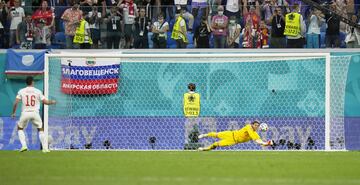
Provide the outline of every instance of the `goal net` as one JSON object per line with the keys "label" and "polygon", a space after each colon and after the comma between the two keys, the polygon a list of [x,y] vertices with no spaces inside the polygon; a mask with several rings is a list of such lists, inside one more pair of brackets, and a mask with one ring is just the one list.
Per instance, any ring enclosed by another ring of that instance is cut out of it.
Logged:
{"label": "goal net", "polygon": [[[335,150],[345,149],[344,128],[344,97],[348,66],[350,61],[350,57],[330,57],[330,54],[283,53],[270,54],[117,54],[95,53],[87,54],[46,54],[45,96],[58,102],[55,106],[45,107],[45,131],[48,131],[50,149],[98,149],[141,150],[187,150],[211,144],[215,139],[197,139],[198,134],[216,131],[235,130],[254,120],[268,123],[270,131],[258,134],[265,140],[273,139],[276,144],[273,148],[263,148],[252,142],[244,143],[229,147],[224,147],[219,150]],[[190,82],[196,84],[196,90],[201,96],[200,117],[185,118],[183,111],[183,94],[188,91],[187,86]]]}

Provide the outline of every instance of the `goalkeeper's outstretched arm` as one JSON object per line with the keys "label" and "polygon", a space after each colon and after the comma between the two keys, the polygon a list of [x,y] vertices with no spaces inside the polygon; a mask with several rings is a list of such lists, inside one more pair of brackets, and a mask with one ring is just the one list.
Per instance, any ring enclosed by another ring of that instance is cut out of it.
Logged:
{"label": "goalkeeper's outstretched arm", "polygon": [[260,145],[265,146],[269,146],[273,145],[273,142],[270,140],[266,142],[264,142],[264,141],[260,139],[256,139],[255,142]]}

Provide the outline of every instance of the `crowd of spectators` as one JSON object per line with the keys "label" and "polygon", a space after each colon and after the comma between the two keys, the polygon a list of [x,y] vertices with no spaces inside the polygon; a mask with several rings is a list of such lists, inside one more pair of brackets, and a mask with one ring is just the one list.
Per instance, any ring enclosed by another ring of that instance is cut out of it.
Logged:
{"label": "crowd of spectators", "polygon": [[[341,16],[355,23],[360,25],[360,0],[342,0],[330,1],[312,0],[331,11],[320,10],[307,5],[300,0],[80,0],[44,0],[40,1],[18,0],[0,0],[0,48],[42,49],[51,48],[65,48],[69,49],[86,48],[98,49],[141,48],[326,48],[337,48],[341,47],[356,48],[360,47],[360,29],[341,21]],[[298,36],[285,36],[284,31],[286,22],[284,17],[292,11],[300,14],[301,28]],[[83,20],[85,20],[84,29],[86,47],[73,41]],[[184,33],[182,37],[178,33]]]}

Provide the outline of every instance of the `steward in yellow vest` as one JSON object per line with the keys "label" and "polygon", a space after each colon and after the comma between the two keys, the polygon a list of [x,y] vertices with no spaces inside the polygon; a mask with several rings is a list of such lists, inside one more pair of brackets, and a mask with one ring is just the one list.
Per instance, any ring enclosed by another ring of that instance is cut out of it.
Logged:
{"label": "steward in yellow vest", "polygon": [[[188,42],[187,35],[186,36],[187,32],[185,20],[182,17],[182,10],[177,10],[177,17],[175,23],[173,27],[173,29],[171,37],[173,39],[177,42],[177,48],[186,48],[186,46]],[[184,25],[181,25],[182,24]]]}
{"label": "steward in yellow vest", "polygon": [[293,8],[293,12],[286,14],[285,19],[285,26],[284,35],[287,36],[287,48],[303,48],[305,44],[305,39],[303,35],[306,32],[306,28],[302,15],[297,12],[300,12],[300,8],[298,4],[294,2]]}
{"label": "steward in yellow vest", "polygon": [[85,24],[88,24],[86,20],[84,19],[82,19],[79,26],[77,27],[73,41],[73,43],[80,44],[80,48],[83,49],[90,49],[91,45],[93,44],[92,40],[90,36],[90,31],[86,29],[85,28]]}
{"label": "steward in yellow vest", "polygon": [[288,36],[292,36],[295,37],[299,35],[300,31],[300,25],[301,27],[300,19],[300,15],[299,13],[291,12],[293,13],[286,14],[285,19],[285,26],[284,35]]}
{"label": "steward in yellow vest", "polygon": [[196,87],[195,84],[191,83],[188,86],[189,92],[185,93],[183,99],[183,105],[184,116],[187,117],[198,117],[200,114],[200,94],[195,92]]}

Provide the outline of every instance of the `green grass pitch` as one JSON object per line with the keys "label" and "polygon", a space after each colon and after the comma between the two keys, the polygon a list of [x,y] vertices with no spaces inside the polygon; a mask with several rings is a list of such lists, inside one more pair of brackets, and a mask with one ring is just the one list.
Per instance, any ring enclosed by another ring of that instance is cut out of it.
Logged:
{"label": "green grass pitch", "polygon": [[255,185],[270,185],[274,184],[287,185],[347,185],[360,185],[360,152],[279,152],[271,151],[267,152],[241,151],[224,152],[218,151],[207,152],[173,151],[151,151],[147,152],[135,151],[108,151],[104,152],[86,151],[71,152],[67,151],[54,151],[50,153],[44,154],[39,151],[32,151],[21,153],[14,151],[0,151],[0,185],[223,185],[227,184],[236,185],[250,184]]}

